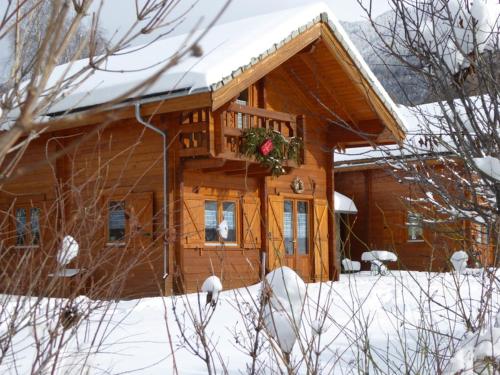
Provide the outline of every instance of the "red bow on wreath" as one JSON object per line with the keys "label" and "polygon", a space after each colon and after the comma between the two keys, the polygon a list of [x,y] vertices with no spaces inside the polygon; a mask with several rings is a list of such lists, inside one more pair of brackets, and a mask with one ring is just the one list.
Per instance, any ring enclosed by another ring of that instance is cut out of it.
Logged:
{"label": "red bow on wreath", "polygon": [[260,149],[260,151],[263,156],[267,156],[274,148],[274,147],[273,143],[271,139],[267,139],[261,144]]}

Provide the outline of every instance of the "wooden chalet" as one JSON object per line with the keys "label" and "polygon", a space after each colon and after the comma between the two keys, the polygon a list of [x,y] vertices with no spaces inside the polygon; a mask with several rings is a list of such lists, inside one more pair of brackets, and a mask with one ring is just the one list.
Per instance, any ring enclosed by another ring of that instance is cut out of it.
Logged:
{"label": "wooden chalet", "polygon": [[[29,168],[32,162],[47,161],[5,185],[0,195],[0,206],[9,219],[4,220],[2,250],[14,257],[32,257],[34,271],[40,272],[40,256],[54,258],[63,234],[70,234],[79,244],[81,250],[71,266],[82,274],[89,273],[87,285],[104,284],[119,270],[128,270],[118,293],[129,297],[196,291],[207,276],[217,274],[226,289],[256,283],[262,274],[280,265],[286,265],[294,269],[307,281],[335,280],[340,270],[338,256],[335,249],[333,148],[339,144],[346,146],[396,142],[404,138],[404,133],[391,100],[369,70],[328,8],[322,5],[305,7],[215,26],[199,44],[206,56],[190,58],[162,76],[148,91],[98,114],[87,115],[89,109],[108,100],[106,95],[119,94],[119,83],[138,78],[132,73],[97,72],[92,81],[57,103],[49,114],[52,118],[43,134],[31,142],[19,166]],[[255,156],[243,153],[246,129],[270,129],[287,140],[294,138],[302,140],[299,159],[285,160],[279,176]],[[160,55],[163,48],[181,39],[175,37],[159,41],[138,53],[144,56],[150,51]],[[364,133],[362,138],[336,124],[339,118]],[[93,263],[99,254],[109,254],[108,260],[96,268]],[[228,236],[222,240],[217,227],[224,220]],[[130,265],[125,260],[142,253],[140,261]],[[55,262],[46,262],[44,273],[50,273]],[[344,192],[362,186],[341,184]],[[93,84],[98,95],[84,95]]]}
{"label": "wooden chalet", "polygon": [[[393,251],[398,257],[398,264],[390,264],[390,267],[405,270],[430,271],[448,271],[453,268],[449,260],[453,252],[466,249],[469,253],[469,267],[492,264],[494,249],[486,227],[470,220],[457,219],[440,224],[432,223],[425,224],[417,201],[424,202],[430,200],[414,178],[398,171],[393,165],[406,159],[409,164],[415,156],[396,145],[390,145],[377,150],[372,147],[356,147],[334,153],[335,189],[352,200],[352,204],[355,210],[346,210],[336,214],[337,232],[337,250],[341,257],[359,261],[364,252],[375,249]],[[412,152],[419,152],[419,160],[425,160],[436,173],[446,174],[438,157],[447,155],[436,150],[426,156],[426,147],[430,138],[429,131],[419,127],[421,113],[429,113],[429,116],[437,116],[440,107],[435,103],[428,103],[416,109],[400,107],[400,113],[407,131],[406,144],[421,144]],[[457,185],[457,180],[449,177],[450,191]],[[361,266],[366,270],[370,268],[370,264],[365,263]]]}

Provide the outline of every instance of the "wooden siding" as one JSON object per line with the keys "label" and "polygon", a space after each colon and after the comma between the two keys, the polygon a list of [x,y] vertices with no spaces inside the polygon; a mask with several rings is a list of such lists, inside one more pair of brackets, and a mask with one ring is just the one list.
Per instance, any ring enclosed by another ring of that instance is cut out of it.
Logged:
{"label": "wooden siding", "polygon": [[[268,62],[245,72],[211,97],[207,94],[145,105],[142,115],[153,114],[157,104],[160,113],[148,119],[169,134],[168,197],[168,233],[162,233],[163,172],[162,157],[162,137],[139,124],[133,116],[132,107],[86,117],[76,114],[60,121],[44,135],[31,144],[20,165],[28,167],[32,162],[45,159],[56,151],[69,147],[68,154],[7,184],[0,194],[0,204],[5,212],[15,196],[40,195],[40,200],[56,207],[61,219],[47,254],[49,258],[46,273],[54,268],[54,259],[63,233],[71,233],[79,241],[82,251],[74,265],[92,271],[85,289],[100,285],[102,293],[113,287],[118,295],[131,297],[197,290],[208,275],[218,274],[226,289],[256,283],[263,272],[281,264],[283,213],[283,199],[307,201],[310,207],[311,241],[310,255],[300,259],[300,273],[307,281],[335,279],[339,271],[339,259],[334,247],[336,236],[332,211],[334,183],[331,151],[334,146],[367,143],[367,139],[344,129],[346,124],[364,132],[373,142],[384,130],[382,104],[373,101],[348,73],[352,68],[338,62],[327,41],[318,38],[323,30],[318,24],[278,54],[269,57]],[[300,134],[304,139],[303,164],[299,167],[288,165],[284,176],[272,177],[268,170],[234,152],[230,157],[221,151],[225,140],[221,114],[230,109],[243,109],[232,104],[241,90],[250,89],[250,106],[260,107],[245,111],[248,116],[260,117],[266,127],[270,120],[281,119],[290,135]],[[237,239],[235,243],[214,245],[205,241],[204,204],[207,199],[236,201]],[[108,243],[107,232],[109,201],[125,201],[128,228],[127,244]],[[169,266],[166,283],[163,279],[162,243],[165,238],[169,245]],[[297,177],[304,182],[304,192],[294,193],[291,184]],[[113,119],[112,124],[100,130],[95,124]],[[354,186],[364,193],[374,187]],[[376,215],[376,208],[369,204],[370,215]],[[121,282],[111,285],[113,278]]]}
{"label": "wooden siding", "polygon": [[[399,260],[397,265],[389,264],[389,268],[395,268],[425,271],[449,270],[448,260],[452,252],[460,249],[462,245],[462,224],[457,222],[454,226],[424,227],[424,241],[408,241],[407,223],[408,202],[404,199],[408,197],[416,198],[420,196],[418,190],[407,183],[398,183],[394,176],[384,169],[373,169],[368,170],[337,173],[335,177],[336,190],[341,193],[353,199],[358,210],[357,215],[349,215],[350,229],[344,228],[344,238],[349,236],[348,250],[345,256],[353,260],[360,260],[362,252],[372,249],[383,249],[393,251],[397,254]],[[364,264],[363,269],[369,269],[369,264]]]}

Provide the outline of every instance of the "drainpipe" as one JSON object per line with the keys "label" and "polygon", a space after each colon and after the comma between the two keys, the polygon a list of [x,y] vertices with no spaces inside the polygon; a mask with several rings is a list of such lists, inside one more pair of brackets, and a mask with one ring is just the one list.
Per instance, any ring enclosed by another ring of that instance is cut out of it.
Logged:
{"label": "drainpipe", "polygon": [[140,124],[162,136],[163,144],[163,230],[164,234],[163,243],[163,279],[165,280],[168,276],[169,263],[168,252],[168,242],[166,237],[168,229],[168,148],[167,144],[168,138],[168,132],[165,130],[161,130],[143,119],[140,112],[141,104],[140,102],[135,102],[135,117]]}

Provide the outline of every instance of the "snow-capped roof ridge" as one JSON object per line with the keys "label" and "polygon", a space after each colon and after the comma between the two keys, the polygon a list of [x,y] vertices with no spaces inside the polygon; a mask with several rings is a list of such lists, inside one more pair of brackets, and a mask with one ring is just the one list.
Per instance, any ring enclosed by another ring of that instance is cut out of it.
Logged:
{"label": "snow-capped roof ridge", "polygon": [[[319,23],[326,25],[348,54],[362,75],[372,87],[397,122],[402,126],[395,104],[367,65],[329,6],[322,1],[316,1],[309,4],[218,24],[212,27],[201,40],[199,46],[204,53],[202,57],[188,56],[178,64],[162,74],[158,80],[139,95],[149,97],[182,90],[187,94],[217,90],[230,82],[284,45]],[[56,113],[93,106],[107,102],[126,92],[158,71],[169,56],[173,55],[181,43],[185,41],[188,34],[183,34],[161,39],[143,47],[135,47],[136,51],[131,50],[109,57],[103,65],[107,70],[97,70],[85,80],[72,87],[52,107],[49,112]],[[67,65],[58,67],[51,84],[57,83],[57,79],[67,69]],[[71,71],[75,71],[89,60],[83,59],[73,63]],[[206,30],[201,29],[192,34],[193,38]]]}
{"label": "snow-capped roof ridge", "polygon": [[[471,122],[464,108],[469,105],[475,107],[474,116],[478,123],[485,122],[487,118],[487,106],[496,103],[487,95],[477,95],[464,98],[458,98],[451,101],[444,100],[413,106],[399,106],[399,111],[406,133],[406,137],[401,147],[397,145],[389,145],[373,147],[369,146],[347,148],[344,152],[334,152],[335,167],[339,169],[348,168],[353,165],[360,166],[369,166],[383,161],[387,158],[410,157],[417,155],[434,155],[442,153],[448,153],[449,149],[440,145],[448,142],[452,142],[452,138],[447,127],[442,124],[444,113],[450,111],[447,115],[460,117],[466,127]],[[432,140],[440,142],[435,144]]]}

